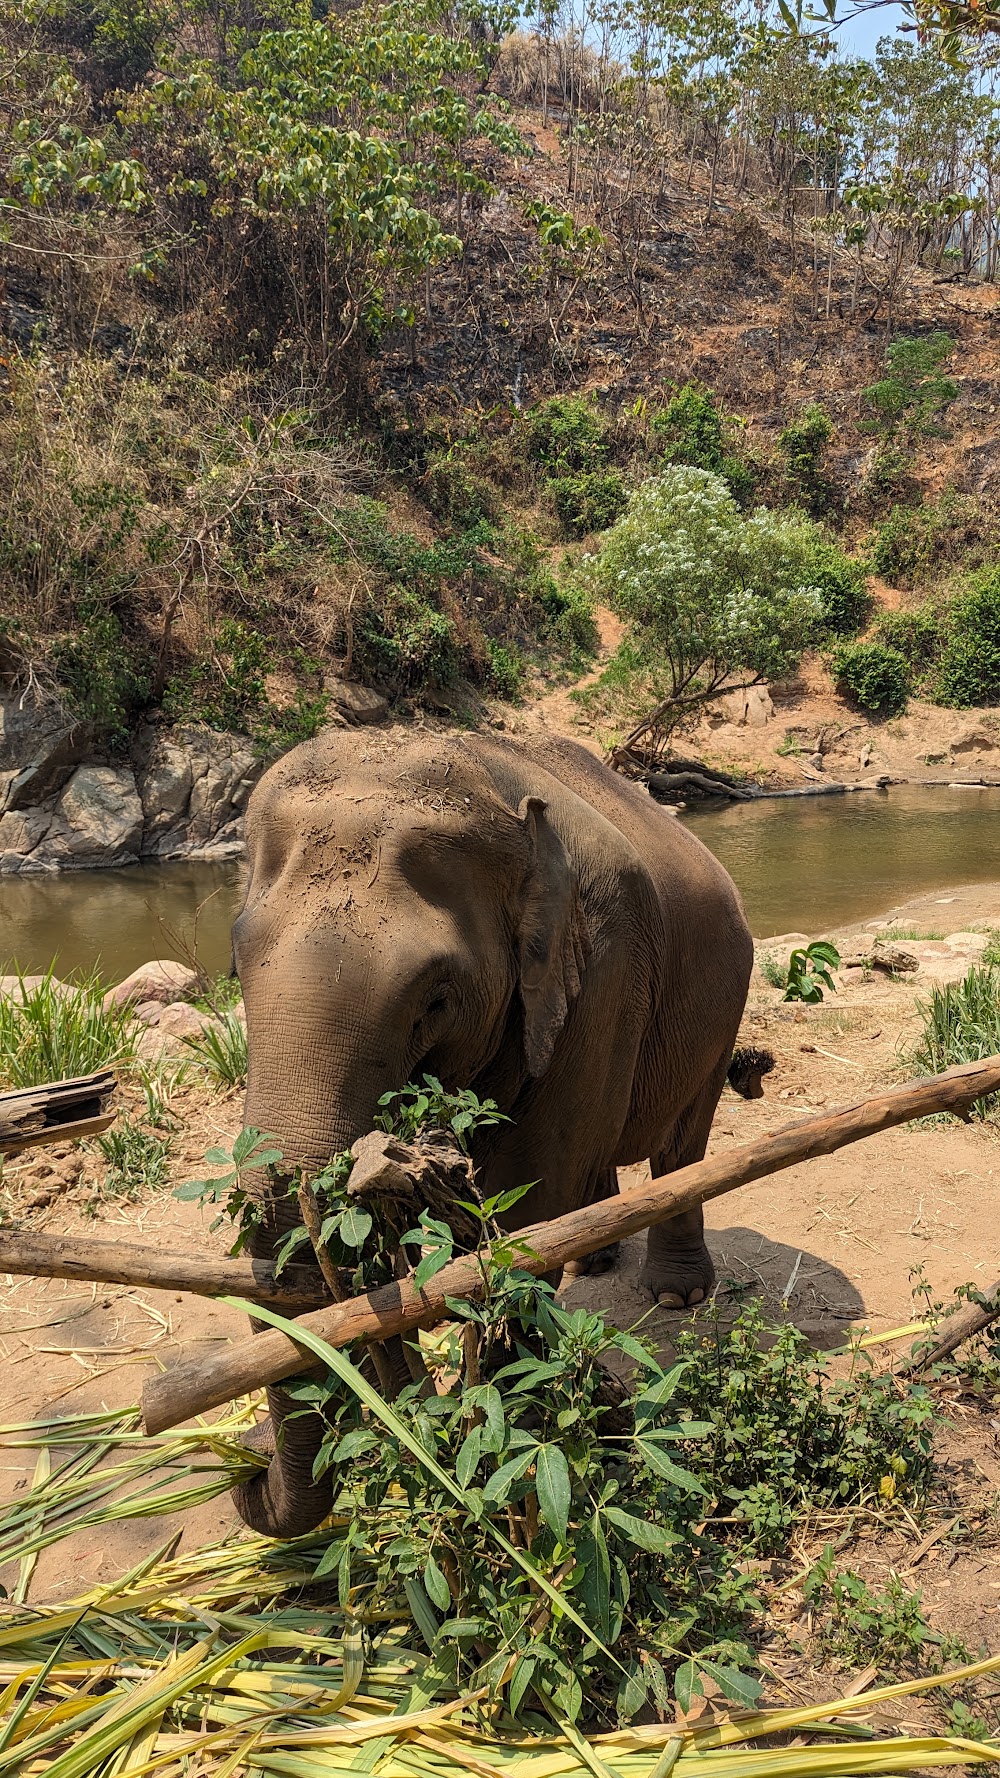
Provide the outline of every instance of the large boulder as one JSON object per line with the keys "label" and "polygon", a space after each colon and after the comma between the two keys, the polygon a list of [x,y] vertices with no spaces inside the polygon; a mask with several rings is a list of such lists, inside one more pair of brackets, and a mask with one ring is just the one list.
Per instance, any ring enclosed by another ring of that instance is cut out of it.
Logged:
{"label": "large boulder", "polygon": [[55,870],[57,866],[45,858],[43,842],[52,824],[52,814],[50,809],[30,809],[26,811],[4,813],[0,818],[0,874],[17,874],[23,871]]}
{"label": "large boulder", "polygon": [[143,812],[133,773],[130,767],[85,766],[77,769],[59,798],[50,827],[45,834],[45,856],[50,865],[63,869],[121,865],[137,862],[142,836]]}
{"label": "large boulder", "polygon": [[350,723],[365,724],[380,722],[387,716],[389,707],[387,699],[379,692],[352,681],[334,677],[325,679],[324,688],[335,710]]}
{"label": "large boulder", "polygon": [[171,959],[149,961],[140,966],[121,982],[109,989],[104,998],[106,1008],[154,1002],[161,1006],[188,999],[197,991],[199,984],[198,972],[189,966]]}
{"label": "large boulder", "polygon": [[218,1022],[211,1015],[202,1012],[185,1002],[179,1001],[163,1007],[156,1028],[160,1033],[177,1039],[201,1037],[207,1030],[217,1026]]}

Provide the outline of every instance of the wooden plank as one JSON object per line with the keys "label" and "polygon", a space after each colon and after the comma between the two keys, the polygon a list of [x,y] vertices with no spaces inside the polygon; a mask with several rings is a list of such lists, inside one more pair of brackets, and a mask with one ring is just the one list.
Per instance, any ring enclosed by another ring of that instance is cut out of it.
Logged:
{"label": "wooden plank", "polygon": [[[976,1099],[1000,1089],[1000,1055],[889,1091],[834,1113],[802,1120],[745,1146],[709,1158],[622,1194],[519,1232],[533,1251],[518,1262],[537,1276],[745,1184],[914,1119],[944,1111],[964,1113]],[[143,1392],[143,1419],[147,1433],[159,1432],[255,1388],[277,1382],[315,1364],[315,1358],[282,1332],[272,1329],[204,1358],[191,1359],[148,1381]],[[385,1339],[434,1322],[448,1314],[446,1297],[472,1299],[482,1291],[482,1272],[477,1256],[467,1256],[449,1263],[421,1292],[408,1279],[309,1315],[304,1324],[334,1348],[360,1340]]]}
{"label": "wooden plank", "polygon": [[102,1070],[88,1076],[0,1093],[0,1154],[13,1154],[35,1145],[74,1140],[98,1133],[112,1124],[117,1114],[110,1106],[117,1084],[112,1070]]}

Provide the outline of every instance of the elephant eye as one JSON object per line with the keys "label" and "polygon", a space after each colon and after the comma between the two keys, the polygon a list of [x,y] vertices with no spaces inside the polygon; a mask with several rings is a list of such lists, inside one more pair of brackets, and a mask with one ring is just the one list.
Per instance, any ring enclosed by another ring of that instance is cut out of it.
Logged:
{"label": "elephant eye", "polygon": [[427,1006],[424,1016],[429,1017],[434,1016],[446,1010],[448,1003],[448,997],[446,989],[440,989]]}

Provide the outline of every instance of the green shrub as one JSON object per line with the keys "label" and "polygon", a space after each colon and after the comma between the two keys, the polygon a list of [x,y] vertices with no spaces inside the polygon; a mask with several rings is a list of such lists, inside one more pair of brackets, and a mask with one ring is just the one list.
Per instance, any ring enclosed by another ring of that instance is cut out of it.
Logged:
{"label": "green shrub", "polygon": [[934,660],[942,643],[942,621],[940,612],[926,604],[916,609],[882,612],[875,627],[876,639],[885,646],[894,650],[906,660],[914,671],[926,670]]}
{"label": "green shrub", "polygon": [[994,532],[978,501],[947,491],[936,501],[910,506],[894,505],[886,518],[874,528],[866,548],[871,570],[895,585],[907,588],[924,583],[944,569],[958,567],[974,568],[982,562],[994,543]]}
{"label": "green shrub", "polygon": [[566,656],[571,668],[581,671],[594,659],[601,644],[594,613],[594,603],[588,588],[579,581],[570,578],[558,585],[551,577],[538,596],[543,618],[541,627],[543,639],[550,641],[558,651]]}
{"label": "green shrub", "polygon": [[1000,702],[1000,571],[982,577],[952,603],[948,614],[947,636],[937,668],[936,693],[939,702],[959,708],[981,705],[992,705]]}
{"label": "green shrub", "polygon": [[787,483],[792,494],[811,513],[818,515],[828,509],[832,496],[832,486],[823,469],[823,458],[834,431],[830,416],[820,403],[808,403],[799,417],[779,433],[778,446],[785,459]]}
{"label": "green shrub", "polygon": [[130,1008],[104,1007],[102,986],[95,975],[76,985],[58,982],[51,971],[30,987],[21,976],[14,992],[0,996],[0,1079],[6,1087],[24,1088],[85,1075],[107,1068],[129,1064],[134,1059],[136,1036]]}
{"label": "green shrub", "polygon": [[266,638],[242,619],[224,618],[216,627],[210,653],[171,679],[164,694],[164,708],[174,721],[196,720],[218,730],[251,734],[268,711],[265,675],[271,660],[271,648]]}
{"label": "green shrub", "polygon": [[502,502],[496,486],[472,472],[461,457],[450,452],[442,452],[431,456],[420,486],[428,507],[435,516],[462,532],[484,521],[495,525],[502,517]]}
{"label": "green shrub", "polygon": [[615,469],[553,476],[548,484],[558,515],[566,533],[574,538],[608,530],[626,508],[628,495],[621,476]]}
{"label": "green shrub", "polygon": [[401,586],[390,586],[384,593],[370,596],[355,631],[355,658],[364,676],[386,682],[397,689],[416,689],[429,684],[443,687],[455,683],[461,668],[461,652],[453,621],[419,594]]}
{"label": "green shrub", "polygon": [[877,642],[859,642],[843,645],[836,650],[832,659],[832,670],[839,690],[861,709],[886,717],[900,714],[906,707],[910,690],[910,668],[903,656],[894,649]]}
{"label": "green shrub", "polygon": [[875,603],[867,587],[867,572],[864,564],[850,559],[836,544],[817,540],[808,571],[811,584],[819,590],[823,606],[818,626],[821,633],[831,636],[853,636],[866,626]]}
{"label": "green shrub", "polygon": [[583,397],[554,397],[535,408],[528,417],[528,437],[532,455],[553,474],[566,475],[595,469],[605,462],[607,455],[604,424],[591,403]]}
{"label": "green shrub", "polygon": [[492,638],[487,638],[487,647],[489,662],[489,680],[492,688],[500,697],[516,702],[522,693],[526,669],[523,659],[510,647]]}
{"label": "green shrub", "polygon": [[722,477],[739,503],[746,504],[752,496],[756,483],[754,468],[732,452],[730,439],[737,422],[721,408],[714,392],[695,382],[689,382],[671,400],[662,412],[654,415],[650,423],[654,435],[665,440],[662,460],[664,464],[682,464],[706,470]]}
{"label": "green shrub", "polygon": [[957,397],[958,386],[953,379],[942,374],[941,367],[954,350],[955,342],[947,333],[939,330],[926,337],[899,336],[888,346],[886,354],[886,377],[865,389],[864,398],[875,416],[872,423],[891,432],[904,427],[915,437],[940,429],[935,423],[941,409]]}
{"label": "green shrub", "polygon": [[52,649],[52,665],[59,683],[65,688],[71,708],[84,721],[93,725],[96,738],[116,748],[126,744],[135,717],[149,700],[151,681],[148,670],[124,635],[118,618],[110,611],[86,617],[76,633],[57,642]]}

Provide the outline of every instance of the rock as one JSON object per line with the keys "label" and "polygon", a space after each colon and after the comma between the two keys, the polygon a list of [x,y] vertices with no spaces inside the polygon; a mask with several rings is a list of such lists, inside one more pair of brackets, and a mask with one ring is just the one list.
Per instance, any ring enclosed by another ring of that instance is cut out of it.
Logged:
{"label": "rock", "polygon": [[[41,846],[52,824],[52,812],[41,809],[7,813],[0,816],[0,874],[17,874],[23,870],[54,869],[58,867],[43,860],[41,854]],[[34,856],[37,852],[41,855],[38,859]]]}
{"label": "rock", "polygon": [[142,855],[165,858],[189,856],[222,857],[237,855],[242,843],[242,821],[249,795],[265,764],[248,741],[236,736],[191,727],[173,732],[169,737],[149,730],[144,740],[145,763],[140,765],[138,779],[143,811]]}
{"label": "rock", "polygon": [[7,812],[34,806],[61,790],[79,763],[88,739],[87,731],[82,724],[70,724],[39,738],[32,757],[21,769],[8,776],[0,806]]}
{"label": "rock", "polygon": [[998,741],[983,728],[974,728],[958,737],[950,743],[950,752],[954,755],[992,751],[996,750]]}
{"label": "rock", "polygon": [[156,1029],[158,1034],[179,1039],[199,1037],[218,1023],[211,1015],[202,1012],[183,1000],[162,1007]]}
{"label": "rock", "polygon": [[130,767],[88,766],[77,768],[57,803],[52,823],[45,835],[46,860],[58,868],[80,868],[93,865],[114,866],[138,861],[143,825],[142,806]]}
{"label": "rock", "polygon": [[824,755],[819,752],[812,754],[810,761],[810,765],[816,770],[822,771],[824,768]]}
{"label": "rock", "polygon": [[109,989],[104,998],[105,1007],[121,1007],[132,1003],[157,1002],[160,1006],[190,998],[197,990],[200,978],[196,970],[172,959],[145,962],[118,984]]}
{"label": "rock", "polygon": [[795,949],[807,947],[811,941],[810,936],[803,933],[792,932],[757,941],[755,948],[759,951],[770,952],[779,957],[783,957]]}
{"label": "rock", "polygon": [[387,716],[389,708],[388,701],[382,694],[354,682],[338,678],[325,680],[325,690],[334,708],[349,720],[360,725],[380,722]]}
{"label": "rock", "polygon": [[134,1020],[147,1028],[158,1026],[163,1008],[161,1001],[149,1000],[140,1002],[131,1009]]}
{"label": "rock", "polygon": [[[19,977],[15,974],[0,975],[0,995],[21,999],[21,983],[25,991],[30,992],[41,984],[46,978],[40,974],[31,974]],[[58,996],[74,993],[72,986],[57,979],[53,979],[51,991]]]}

